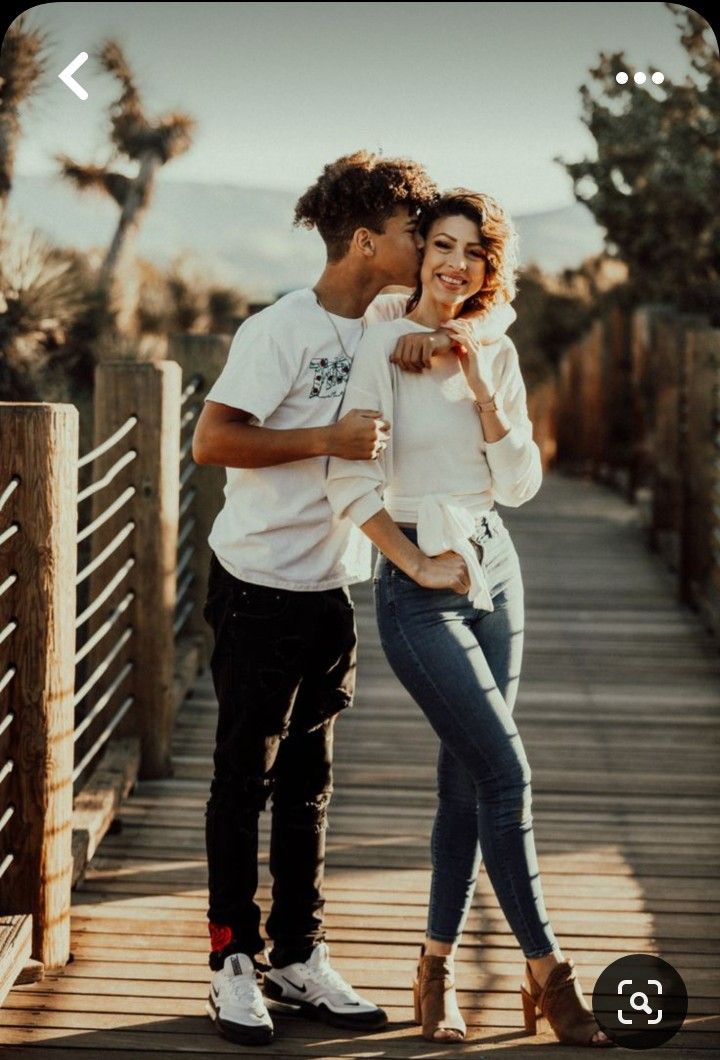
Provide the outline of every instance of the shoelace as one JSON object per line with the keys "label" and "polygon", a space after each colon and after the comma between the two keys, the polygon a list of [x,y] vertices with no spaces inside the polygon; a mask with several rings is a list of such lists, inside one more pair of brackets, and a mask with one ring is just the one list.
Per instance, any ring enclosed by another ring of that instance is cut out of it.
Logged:
{"label": "shoelace", "polygon": [[351,985],[345,981],[341,974],[331,967],[330,965],[324,964],[318,970],[316,974],[318,979],[326,986],[337,990],[344,995],[349,1000],[359,1000],[359,996]]}
{"label": "shoelace", "polygon": [[229,979],[231,989],[236,1000],[242,1003],[248,1002],[252,1013],[260,1018],[264,1014],[264,1004],[256,979],[250,977],[246,975],[236,975]]}

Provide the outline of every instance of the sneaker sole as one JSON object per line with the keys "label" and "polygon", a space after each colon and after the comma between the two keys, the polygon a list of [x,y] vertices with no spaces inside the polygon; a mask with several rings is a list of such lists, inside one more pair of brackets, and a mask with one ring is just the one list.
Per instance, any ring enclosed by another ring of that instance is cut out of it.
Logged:
{"label": "sneaker sole", "polygon": [[211,996],[209,996],[205,1006],[206,1011],[221,1035],[236,1044],[262,1045],[271,1043],[275,1034],[271,1028],[261,1027],[246,1027],[240,1024],[230,1023],[221,1019],[217,1008]]}
{"label": "sneaker sole", "polygon": [[290,998],[284,995],[282,988],[271,980],[266,979],[263,991],[266,997],[287,1007],[287,1010],[295,1014],[318,1020],[339,1028],[353,1030],[376,1030],[383,1029],[388,1023],[387,1014],[380,1008],[376,1012],[362,1013],[355,1015],[337,1013],[328,1008],[324,1003],[316,1004]]}

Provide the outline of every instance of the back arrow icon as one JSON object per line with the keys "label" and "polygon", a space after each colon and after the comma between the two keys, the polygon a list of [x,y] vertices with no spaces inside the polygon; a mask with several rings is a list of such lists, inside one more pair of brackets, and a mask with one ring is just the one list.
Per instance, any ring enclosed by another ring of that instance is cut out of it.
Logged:
{"label": "back arrow icon", "polygon": [[83,51],[78,54],[58,76],[60,80],[76,94],[83,101],[88,99],[88,92],[71,76],[88,60],[88,53]]}

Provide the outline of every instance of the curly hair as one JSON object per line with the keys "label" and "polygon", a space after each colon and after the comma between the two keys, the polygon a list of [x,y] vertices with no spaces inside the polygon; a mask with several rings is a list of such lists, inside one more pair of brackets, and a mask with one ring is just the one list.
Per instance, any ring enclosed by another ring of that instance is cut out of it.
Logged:
{"label": "curly hair", "polygon": [[321,176],[300,198],[295,206],[294,225],[309,228],[316,227],[326,246],[329,261],[337,261],[347,253],[353,233],[357,228],[365,227],[382,234],[385,223],[398,208],[406,207],[414,214],[437,198],[437,187],[430,179],[421,165],[408,159],[397,158],[389,159],[361,150],[326,165]]}
{"label": "curly hair", "polygon": [[[517,232],[509,216],[495,199],[488,195],[463,188],[455,188],[437,197],[433,202],[423,209],[418,226],[418,231],[425,240],[434,222],[445,217],[461,215],[477,223],[483,248],[485,253],[486,271],[482,288],[463,303],[461,313],[487,312],[494,306],[512,301],[516,294],[517,252]],[[407,311],[412,310],[419,302],[422,291],[420,281],[408,302]]]}

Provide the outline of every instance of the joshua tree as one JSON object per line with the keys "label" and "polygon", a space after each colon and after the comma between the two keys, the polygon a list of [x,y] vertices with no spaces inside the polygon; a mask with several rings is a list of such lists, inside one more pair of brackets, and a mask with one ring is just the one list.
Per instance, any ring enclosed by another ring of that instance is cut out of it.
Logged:
{"label": "joshua tree", "polygon": [[[62,174],[81,190],[94,189],[109,195],[121,209],[118,225],[99,273],[99,288],[105,299],[109,322],[120,334],[133,335],[136,327],[137,280],[133,281],[131,268],[134,244],[141,221],[150,204],[159,167],[188,150],[195,121],[185,113],[166,114],[153,122],[148,118],[131,70],[118,43],[109,39],[102,46],[97,57],[102,67],[119,82],[122,91],[110,110],[111,138],[114,150],[113,156],[105,166],[79,163],[65,156],[59,156]],[[134,177],[117,171],[112,167],[118,158],[130,161],[136,170]]]}
{"label": "joshua tree", "polygon": [[20,112],[22,106],[37,87],[47,68],[47,42],[41,31],[27,28],[25,16],[21,16],[10,26],[0,49],[0,209],[5,204],[11,187],[16,148],[21,129]]}

